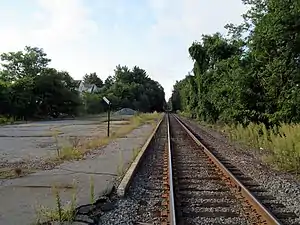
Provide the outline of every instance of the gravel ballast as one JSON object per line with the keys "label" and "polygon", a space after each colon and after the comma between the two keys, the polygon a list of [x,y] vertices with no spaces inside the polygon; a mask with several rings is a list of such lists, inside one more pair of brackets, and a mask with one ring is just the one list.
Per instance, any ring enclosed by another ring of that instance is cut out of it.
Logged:
{"label": "gravel ballast", "polygon": [[171,134],[173,146],[173,163],[176,173],[174,177],[176,185],[175,192],[175,197],[177,201],[176,205],[179,212],[177,221],[180,224],[233,224],[250,224],[249,221],[251,219],[246,217],[242,209],[243,207],[215,169],[214,165],[210,163],[209,159],[198,145],[189,137],[187,133],[179,124],[175,119],[171,117]]}
{"label": "gravel ballast", "polygon": [[275,170],[262,161],[262,153],[256,150],[250,149],[249,148],[230,141],[225,135],[206,127],[200,125],[193,121],[181,117],[182,121],[186,123],[192,130],[200,136],[202,142],[208,147],[219,154],[220,154],[238,168],[246,175],[256,181],[275,197],[277,201],[283,204],[288,211],[295,213],[297,217],[296,221],[300,223],[300,181],[296,179],[293,175],[284,172],[280,172]]}

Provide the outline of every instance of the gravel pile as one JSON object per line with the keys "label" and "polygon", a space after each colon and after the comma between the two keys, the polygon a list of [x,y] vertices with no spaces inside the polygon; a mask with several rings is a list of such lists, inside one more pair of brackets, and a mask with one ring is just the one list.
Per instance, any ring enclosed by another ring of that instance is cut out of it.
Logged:
{"label": "gravel pile", "polygon": [[293,221],[287,222],[287,224],[300,223],[300,182],[290,174],[276,171],[268,166],[261,160],[262,154],[258,151],[241,146],[235,143],[230,142],[224,135],[211,129],[199,125],[192,121],[182,118],[185,123],[192,128],[194,132],[198,134],[206,145],[211,148],[217,153],[221,155],[228,160],[231,164],[235,166],[246,175],[252,178],[270,193],[276,199],[275,202],[281,202],[286,208],[280,210],[282,211],[293,212],[296,217]]}
{"label": "gravel pile", "polygon": [[161,196],[163,191],[162,187],[163,157],[164,146],[166,142],[166,121],[163,121],[150,147],[147,151],[141,167],[133,179],[132,183],[125,198],[117,200],[115,209],[111,210],[100,217],[99,224],[112,225],[130,225],[142,223],[160,224],[159,220],[161,208]]}
{"label": "gravel pile", "polygon": [[171,129],[173,144],[173,162],[177,172],[175,182],[178,183],[175,194],[177,200],[177,207],[180,208],[181,214],[178,222],[181,224],[232,224],[250,224],[245,216],[240,203],[235,197],[225,183],[213,168],[207,157],[187,134],[179,124],[172,117],[172,125]]}
{"label": "gravel pile", "polygon": [[117,115],[135,115],[137,112],[135,110],[128,108],[124,108],[120,110],[115,112],[114,114]]}

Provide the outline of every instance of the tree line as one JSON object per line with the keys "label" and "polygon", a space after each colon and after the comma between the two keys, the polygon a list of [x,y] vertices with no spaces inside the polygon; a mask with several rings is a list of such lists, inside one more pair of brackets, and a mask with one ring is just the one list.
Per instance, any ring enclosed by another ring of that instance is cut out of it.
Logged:
{"label": "tree line", "polygon": [[181,110],[196,118],[210,122],[241,123],[246,125],[250,122],[261,123],[268,125],[276,125],[282,122],[291,123],[300,121],[300,34],[300,6],[298,1],[266,0],[243,0],[244,4],[248,6],[248,11],[243,15],[244,21],[240,25],[227,24],[228,33],[225,37],[219,33],[208,35],[202,35],[201,41],[193,42],[188,51],[194,63],[193,71],[174,85],[173,92],[169,102],[173,110]]}
{"label": "tree line", "polygon": [[26,46],[23,51],[1,53],[0,87],[0,117],[7,117],[17,119],[31,119],[46,118],[64,116],[74,116],[87,113],[100,113],[108,110],[106,105],[101,98],[105,95],[112,103],[111,107],[114,110],[124,107],[128,107],[143,112],[162,111],[165,103],[164,95],[164,90],[160,84],[150,78],[145,70],[135,66],[132,70],[125,66],[117,66],[112,77],[111,75],[103,82],[96,73],[91,73],[84,76],[83,82],[85,86],[89,86],[93,85],[97,87],[93,92],[87,91],[79,92],[78,86],[79,82],[73,79],[68,72],[49,67],[50,60],[42,48]]}

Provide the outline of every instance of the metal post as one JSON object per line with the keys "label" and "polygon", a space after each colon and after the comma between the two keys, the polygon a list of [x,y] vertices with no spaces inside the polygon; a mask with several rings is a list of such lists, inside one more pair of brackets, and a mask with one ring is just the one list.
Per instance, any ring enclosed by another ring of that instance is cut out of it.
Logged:
{"label": "metal post", "polygon": [[108,138],[110,134],[110,104],[108,104],[108,120],[107,133]]}

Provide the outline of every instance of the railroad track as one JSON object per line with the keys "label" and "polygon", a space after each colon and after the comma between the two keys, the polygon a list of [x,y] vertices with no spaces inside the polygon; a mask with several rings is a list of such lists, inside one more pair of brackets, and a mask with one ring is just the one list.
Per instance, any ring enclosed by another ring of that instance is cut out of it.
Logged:
{"label": "railroad track", "polygon": [[161,224],[215,224],[295,224],[296,215],[285,210],[284,206],[277,202],[275,198],[271,196],[250,178],[241,173],[237,168],[233,166],[226,160],[219,155],[217,157],[210,152],[189,129],[175,116],[171,115],[167,122],[167,138],[164,153],[163,185],[162,200]]}
{"label": "railroad track", "polygon": [[299,224],[300,218],[290,211],[258,183],[248,177],[235,167],[218,152],[213,150],[209,150],[200,142],[201,138],[174,115],[167,114],[150,143],[142,158],[136,171],[133,175],[126,197],[118,200],[116,209],[102,216],[99,224],[149,225],[153,224],[172,225],[211,224],[215,225],[252,224],[275,224],[294,225]]}

